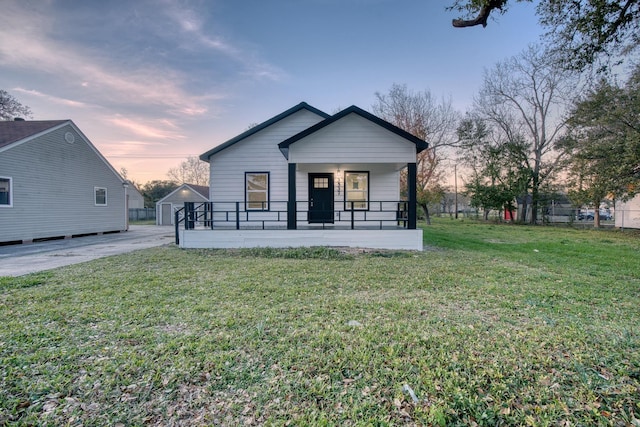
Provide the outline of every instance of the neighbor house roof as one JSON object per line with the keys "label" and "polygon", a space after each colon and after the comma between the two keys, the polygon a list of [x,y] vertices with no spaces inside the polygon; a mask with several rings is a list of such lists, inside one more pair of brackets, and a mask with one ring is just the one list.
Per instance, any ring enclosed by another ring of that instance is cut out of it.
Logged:
{"label": "neighbor house roof", "polygon": [[70,119],[65,120],[28,121],[26,120],[0,121],[0,152],[13,148],[17,145],[30,142],[43,135],[65,126],[70,126],[83,140],[88,146],[122,182],[126,182],[122,177],[75,124]]}
{"label": "neighbor house roof", "polygon": [[311,106],[305,102],[302,102],[297,105],[279,114],[264,122],[249,129],[243,133],[213,148],[200,156],[200,159],[209,163],[210,156],[219,152],[270,126],[279,121],[295,113],[305,109],[318,115],[326,119],[329,115],[316,108]]}
{"label": "neighbor house roof", "polygon": [[36,121],[20,121],[0,121],[0,148],[10,145],[29,137],[35,136],[54,127],[55,127],[70,121],[71,120],[58,120]]}
{"label": "neighbor house roof", "polygon": [[281,151],[288,160],[288,150],[290,145],[312,134],[352,113],[360,116],[416,144],[416,148],[418,153],[429,147],[428,143],[408,132],[370,113],[354,105],[335,114],[278,144]]}

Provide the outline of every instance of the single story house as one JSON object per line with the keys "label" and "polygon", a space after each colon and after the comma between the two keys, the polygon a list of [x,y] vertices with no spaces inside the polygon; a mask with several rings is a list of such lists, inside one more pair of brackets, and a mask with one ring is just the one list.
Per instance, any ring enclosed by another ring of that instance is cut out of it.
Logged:
{"label": "single story house", "polygon": [[128,194],[128,209],[144,209],[144,196],[140,192],[133,184],[129,184],[128,191],[127,196]]}
{"label": "single story house", "polygon": [[640,193],[633,198],[625,202],[616,201],[614,211],[615,228],[633,228],[640,229]]}
{"label": "single story house", "polygon": [[[358,107],[352,106],[331,116],[303,102],[285,111],[202,154],[200,159],[210,164],[209,201],[193,207],[193,212],[185,212],[185,220],[176,237],[181,247],[252,247],[341,246],[422,250],[422,230],[416,228],[416,154],[428,147],[426,142]],[[409,194],[405,201],[400,198],[400,173],[407,169]]]}
{"label": "single story house", "polygon": [[89,140],[71,120],[33,121],[18,120],[0,122],[0,243],[15,243],[54,238],[66,238],[82,235],[124,231],[128,229],[127,193],[129,185],[116,171]]}
{"label": "single story house", "polygon": [[192,184],[183,184],[177,188],[166,196],[159,200],[156,204],[156,225],[174,225],[174,220],[175,212],[184,207],[185,202],[197,203],[208,202],[209,188],[210,187]]}

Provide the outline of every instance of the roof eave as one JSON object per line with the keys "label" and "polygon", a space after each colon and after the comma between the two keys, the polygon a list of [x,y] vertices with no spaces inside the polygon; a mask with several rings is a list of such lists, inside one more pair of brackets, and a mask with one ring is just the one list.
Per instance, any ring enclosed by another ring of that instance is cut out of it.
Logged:
{"label": "roof eave", "polygon": [[211,156],[231,146],[264,129],[289,116],[303,109],[305,109],[326,119],[330,117],[328,114],[304,102],[298,104],[262,123],[223,143],[204,153],[199,156],[200,160],[208,162]]}
{"label": "roof eave", "polygon": [[350,114],[355,113],[408,140],[416,144],[416,152],[418,153],[428,148],[428,143],[412,134],[364,110],[354,105],[353,105],[310,127],[278,144],[279,149],[288,161],[288,151],[290,145],[308,136]]}

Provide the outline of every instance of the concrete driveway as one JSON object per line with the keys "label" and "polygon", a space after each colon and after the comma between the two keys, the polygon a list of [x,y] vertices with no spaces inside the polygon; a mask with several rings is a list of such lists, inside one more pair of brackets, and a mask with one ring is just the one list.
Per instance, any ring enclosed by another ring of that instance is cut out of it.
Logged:
{"label": "concrete driveway", "polygon": [[18,276],[84,262],[99,258],[172,243],[175,241],[174,228],[150,225],[131,225],[129,231],[98,236],[88,236],[62,240],[57,240],[18,245],[0,246],[0,276]]}

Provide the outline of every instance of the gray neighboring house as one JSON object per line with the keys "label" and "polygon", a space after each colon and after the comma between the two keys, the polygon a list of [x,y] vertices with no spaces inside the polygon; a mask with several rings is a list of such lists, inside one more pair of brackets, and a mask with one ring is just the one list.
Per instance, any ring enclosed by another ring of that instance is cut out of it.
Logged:
{"label": "gray neighboring house", "polygon": [[128,209],[144,209],[144,197],[134,185],[129,185],[128,190]]}
{"label": "gray neighboring house", "polygon": [[184,202],[189,202],[200,203],[208,201],[209,187],[205,186],[190,184],[183,184],[156,203],[156,225],[174,225],[174,216],[176,211],[184,207]]}
{"label": "gray neighboring house", "polygon": [[33,121],[0,121],[0,243],[13,242],[30,242],[35,240],[124,231],[128,229],[127,182],[122,178],[89,140],[71,120]]}

